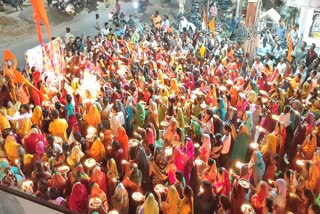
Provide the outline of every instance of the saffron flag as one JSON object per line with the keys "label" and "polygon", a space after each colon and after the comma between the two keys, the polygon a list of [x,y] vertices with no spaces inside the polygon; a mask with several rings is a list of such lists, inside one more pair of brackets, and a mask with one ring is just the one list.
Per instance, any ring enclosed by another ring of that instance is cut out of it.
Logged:
{"label": "saffron flag", "polygon": [[215,32],[215,22],[214,18],[212,18],[209,23],[208,26],[210,30],[210,31],[213,35]]}
{"label": "saffron flag", "polygon": [[5,73],[7,76],[7,77],[11,79],[12,83],[16,84],[17,83],[24,83],[38,90],[38,89],[33,86],[32,83],[27,80],[21,73],[16,70],[17,62],[17,60],[14,54],[8,50],[4,50],[4,55],[3,59],[4,61],[13,60],[14,62],[14,64],[12,68],[12,72],[11,74],[10,69],[9,71],[5,65],[4,69]]}
{"label": "saffron flag", "polygon": [[17,60],[16,58],[9,50],[5,49],[4,52],[3,61],[13,60],[13,68],[15,69],[17,66]]}
{"label": "saffron flag", "polygon": [[288,54],[287,58],[290,63],[292,60],[293,45],[290,33],[288,35]]}
{"label": "saffron flag", "polygon": [[207,26],[207,13],[205,8],[203,8],[203,14],[202,15],[203,19],[203,23],[201,24],[203,24],[203,28],[206,28]]}
{"label": "saffron flag", "polygon": [[49,22],[46,11],[44,3],[44,0],[30,0],[33,7],[34,15],[34,20],[36,25],[38,36],[39,41],[42,45],[43,41],[43,39],[41,31],[40,22],[41,20],[46,27],[49,39],[51,39],[50,28]]}

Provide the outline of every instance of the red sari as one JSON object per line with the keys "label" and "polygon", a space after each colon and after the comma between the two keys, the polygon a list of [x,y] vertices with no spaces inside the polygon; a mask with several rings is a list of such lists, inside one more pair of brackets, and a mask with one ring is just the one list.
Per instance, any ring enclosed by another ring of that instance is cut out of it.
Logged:
{"label": "red sari", "polygon": [[106,175],[105,173],[100,170],[102,169],[95,168],[94,167],[93,172],[91,176],[90,182],[93,183],[97,183],[102,191],[106,193],[107,193],[107,182]]}
{"label": "red sari", "polygon": [[88,213],[88,193],[87,189],[84,185],[79,182],[78,182],[73,185],[72,191],[67,201],[70,209],[73,211],[79,212],[82,213]]}
{"label": "red sari", "polygon": [[120,126],[117,131],[117,134],[116,139],[120,144],[120,145],[123,150],[123,156],[125,160],[128,160],[129,153],[129,149],[128,146],[129,148],[128,142],[129,144],[129,139],[124,128],[121,126]]}

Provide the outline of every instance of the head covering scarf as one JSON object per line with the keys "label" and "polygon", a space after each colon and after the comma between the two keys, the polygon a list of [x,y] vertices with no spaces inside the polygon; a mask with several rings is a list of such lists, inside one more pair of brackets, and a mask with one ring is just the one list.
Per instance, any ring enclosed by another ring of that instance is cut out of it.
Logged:
{"label": "head covering scarf", "polygon": [[104,158],[106,153],[105,148],[103,144],[100,139],[101,138],[97,138],[93,143],[91,147],[88,152],[88,155],[93,158],[98,162],[104,161],[103,160]]}
{"label": "head covering scarf", "polygon": [[224,121],[226,116],[226,108],[225,103],[223,99],[220,99],[220,106],[219,110],[220,118],[223,122]]}
{"label": "head covering scarf", "polygon": [[185,124],[184,115],[182,110],[179,106],[177,109],[177,120],[179,123],[179,127],[183,129],[185,128]]}
{"label": "head covering scarf", "polygon": [[200,148],[200,159],[206,163],[208,162],[210,155],[211,147],[210,136],[207,134],[203,134],[202,136],[203,140],[203,143],[201,147]]}
{"label": "head covering scarf", "polygon": [[68,199],[68,203],[71,210],[74,211],[82,213],[88,213],[88,193],[87,189],[84,185],[79,182],[78,182],[73,185],[72,191]]}
{"label": "head covering scarf", "polygon": [[105,193],[107,192],[107,187],[106,183],[107,185],[106,174],[103,172],[102,172],[99,166],[96,166],[93,170],[91,175],[90,182],[93,182],[99,185],[100,189]]}
{"label": "head covering scarf", "polygon": [[96,128],[101,122],[101,118],[100,113],[97,106],[96,105],[92,105],[88,113],[89,114],[84,115],[83,119],[87,122],[88,126],[91,126]]}
{"label": "head covering scarf", "polygon": [[176,147],[175,149],[174,147],[174,153],[173,160],[175,165],[177,169],[178,170],[182,172],[184,171],[185,163],[185,159],[184,155],[181,150]]}
{"label": "head covering scarf", "polygon": [[105,192],[100,188],[99,184],[95,183],[94,182],[91,188],[90,198],[92,198],[96,197],[100,199],[102,199],[100,200],[104,203],[107,202],[107,197]]}
{"label": "head covering scarf", "polygon": [[112,200],[112,205],[113,209],[117,210],[120,213],[127,214],[129,210],[129,202],[128,193],[126,189],[125,188],[122,183],[119,183],[116,187],[114,195],[112,197],[111,202]]}
{"label": "head covering scarf", "polygon": [[248,129],[250,134],[252,133],[253,128],[253,124],[252,113],[250,111],[246,111],[247,116],[247,120],[245,121],[245,125]]}
{"label": "head covering scarf", "polygon": [[134,120],[134,127],[133,127],[135,131],[138,127],[143,127],[145,121],[146,113],[144,108],[142,104],[142,103],[138,102],[140,103],[137,103],[136,107],[136,111],[133,116]]}
{"label": "head covering scarf", "polygon": [[83,153],[78,145],[76,145],[72,148],[71,153],[71,155],[67,158],[67,162],[69,166],[73,167],[74,166],[78,163],[80,163],[81,158],[84,156],[84,153]]}
{"label": "head covering scarf", "polygon": [[187,138],[186,141],[186,153],[187,157],[190,161],[191,158],[193,161],[194,157],[194,146],[193,141],[189,138]]}
{"label": "head covering scarf", "polygon": [[41,121],[43,117],[42,114],[42,110],[40,106],[36,106],[33,111],[31,118],[31,122],[34,124],[36,124],[40,129],[41,125]]}
{"label": "head covering scarf", "polygon": [[120,145],[124,152],[124,159],[126,160],[128,159],[129,149],[129,139],[126,133],[126,131],[121,125],[118,129],[116,139],[120,144]]}
{"label": "head covering scarf", "polygon": [[166,206],[165,205],[167,213],[166,211],[166,213],[171,214],[177,213],[181,200],[178,192],[174,185],[171,185],[168,189],[167,194]]}
{"label": "head covering scarf", "polygon": [[148,214],[150,213],[155,214],[159,214],[159,207],[157,201],[156,201],[154,196],[151,192],[147,197],[145,201],[141,206],[138,212],[138,214]]}

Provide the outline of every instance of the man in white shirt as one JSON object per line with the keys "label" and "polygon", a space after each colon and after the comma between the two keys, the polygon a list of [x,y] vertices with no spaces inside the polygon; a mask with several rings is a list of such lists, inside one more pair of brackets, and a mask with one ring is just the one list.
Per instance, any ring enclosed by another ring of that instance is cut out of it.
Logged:
{"label": "man in white shirt", "polygon": [[68,26],[66,29],[66,34],[64,36],[64,40],[65,44],[68,44],[70,40],[70,38],[75,38],[75,37],[71,32],[71,30]]}
{"label": "man in white shirt", "polygon": [[220,163],[222,167],[227,168],[229,167],[229,157],[228,157],[230,152],[231,142],[231,128],[229,124],[225,124],[223,129],[224,135],[221,139],[222,143],[222,149],[220,155]]}

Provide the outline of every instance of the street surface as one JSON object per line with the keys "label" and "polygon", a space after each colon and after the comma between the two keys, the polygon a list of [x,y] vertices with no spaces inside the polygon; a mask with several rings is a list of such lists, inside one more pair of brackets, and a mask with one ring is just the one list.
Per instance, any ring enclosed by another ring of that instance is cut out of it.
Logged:
{"label": "street surface", "polygon": [[[17,56],[19,65],[22,66],[25,64],[24,52],[29,49],[38,45],[38,39],[37,34],[33,20],[33,13],[31,5],[24,5],[24,11],[14,11],[16,9],[6,5],[7,12],[0,12],[0,30],[1,34],[0,39],[0,58],[3,59],[3,50],[8,49]],[[70,27],[72,32],[74,35],[95,36],[98,31],[94,28],[95,22],[95,14],[100,14],[100,24],[103,28],[103,23],[109,20],[109,14],[114,7],[115,1],[111,1],[110,5],[107,9],[104,3],[97,1],[98,7],[96,8],[85,8],[82,12],[77,14],[74,16],[69,16],[55,8],[47,7],[47,12],[51,28],[51,32],[52,36],[56,37],[58,36],[63,37],[66,27]],[[161,0],[151,0],[144,14],[137,14],[133,7],[133,1],[129,2],[120,1],[121,10],[125,12],[126,18],[130,15],[134,15],[143,22],[150,23],[150,16],[158,9],[161,15],[169,15],[170,19],[177,13],[178,9],[177,1],[173,0],[166,8],[161,7]],[[47,33],[43,25],[42,29],[44,40],[48,41]],[[185,5],[186,10],[190,8],[191,0],[187,0],[186,7]],[[2,65],[2,59],[0,63]]]}

